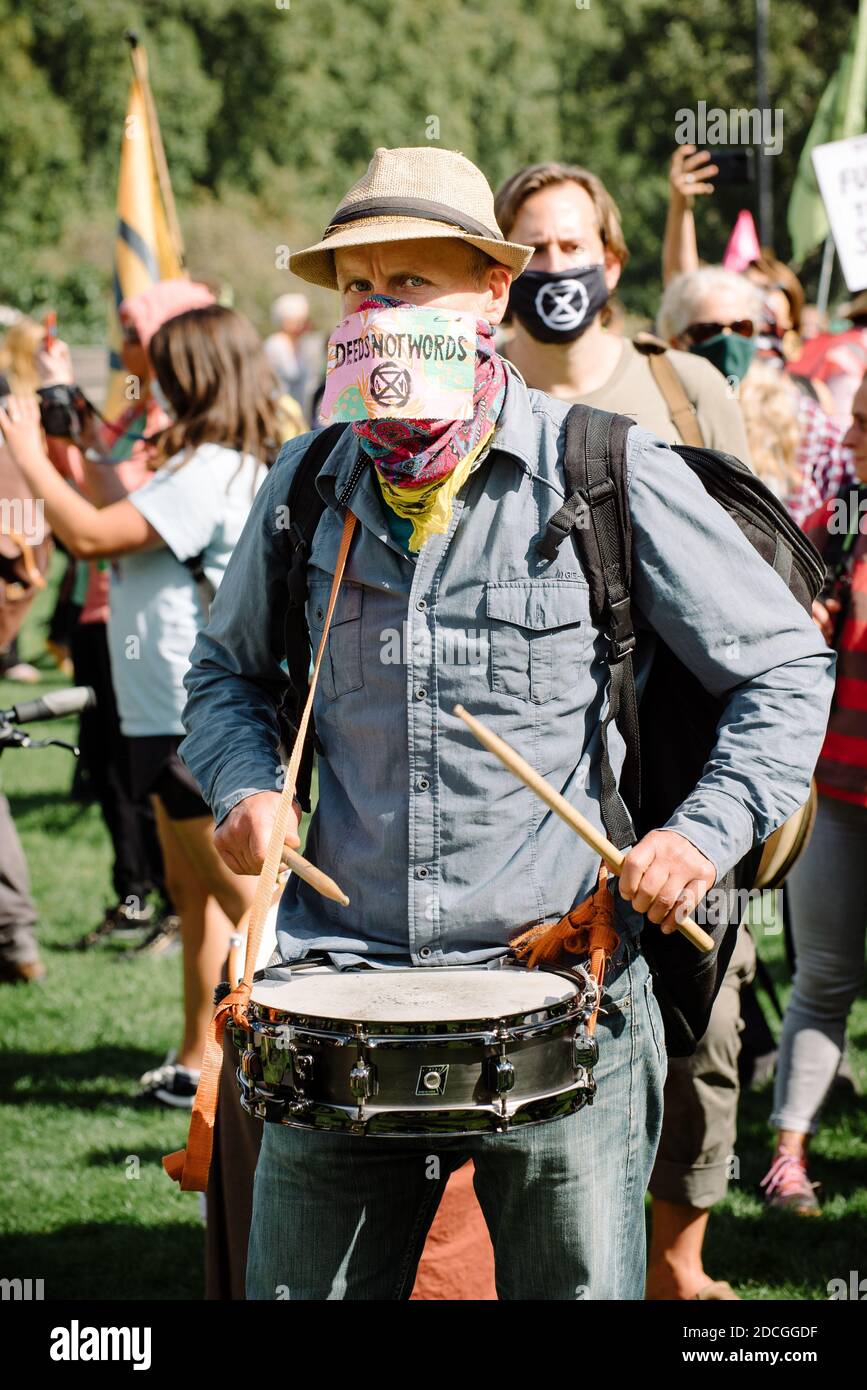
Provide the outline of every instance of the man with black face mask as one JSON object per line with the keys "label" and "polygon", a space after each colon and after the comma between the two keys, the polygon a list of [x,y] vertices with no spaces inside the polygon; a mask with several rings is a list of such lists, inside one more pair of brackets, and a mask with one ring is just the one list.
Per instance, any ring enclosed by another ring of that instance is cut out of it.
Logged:
{"label": "man with black face mask", "polygon": [[598,177],[579,166],[551,163],[528,166],[509,178],[496,195],[497,217],[506,234],[536,248],[527,270],[512,284],[509,305],[514,335],[503,352],[531,385],[556,397],[631,416],[669,443],[702,443],[749,462],[748,446],[740,412],[721,375],[691,353],[667,351],[648,335],[636,345],[608,330],[608,299],[615,289],[628,256],[616,205]]}

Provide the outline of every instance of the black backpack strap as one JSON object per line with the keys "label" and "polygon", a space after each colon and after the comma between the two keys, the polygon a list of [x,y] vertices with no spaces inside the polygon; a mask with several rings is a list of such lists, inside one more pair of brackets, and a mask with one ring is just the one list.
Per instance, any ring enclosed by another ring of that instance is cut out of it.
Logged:
{"label": "black backpack strap", "polygon": [[[566,536],[572,532],[589,583],[592,618],[608,637],[610,681],[608,710],[601,729],[602,753],[601,815],[607,834],[620,849],[637,842],[632,816],[637,816],[640,803],[640,739],[632,654],[636,644],[631,607],[632,532],[629,511],[626,442],[632,419],[577,404],[570,409],[565,421],[564,467],[567,499],[549,521],[539,549],[546,558],[553,559]],[[626,752],[619,791],[611,764],[607,731],[614,720],[624,740]]]}
{"label": "black backpack strap", "polygon": [[[289,682],[280,712],[283,740],[288,750],[294,742],[308,688],[311,648],[305,609],[307,594],[307,570],[314,536],[326,505],[316,486],[318,474],[346,428],[345,422],[328,426],[316,435],[295,470],[287,499],[289,557],[287,575],[288,594],[283,627],[283,639]],[[304,812],[310,810],[310,793],[314,752],[319,745],[311,717],[298,774],[296,794]]]}

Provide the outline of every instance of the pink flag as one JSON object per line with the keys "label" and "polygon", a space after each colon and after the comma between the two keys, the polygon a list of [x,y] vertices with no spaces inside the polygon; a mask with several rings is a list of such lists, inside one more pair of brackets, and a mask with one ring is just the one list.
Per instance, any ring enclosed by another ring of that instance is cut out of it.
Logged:
{"label": "pink flag", "polygon": [[722,262],[725,268],[740,274],[746,267],[760,255],[760,245],[753,217],[750,211],[742,209],[739,213],[725,251]]}

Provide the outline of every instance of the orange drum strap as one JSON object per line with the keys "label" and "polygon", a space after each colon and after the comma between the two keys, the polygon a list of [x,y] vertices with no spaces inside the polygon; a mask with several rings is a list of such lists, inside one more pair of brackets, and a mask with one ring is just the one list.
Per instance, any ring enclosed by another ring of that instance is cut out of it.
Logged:
{"label": "orange drum strap", "polygon": [[292,751],[272,833],[250,911],[243,979],[217,1004],[209,1029],[201,1066],[201,1073],[191,1117],[186,1149],[173,1152],[163,1158],[163,1168],[186,1191],[206,1191],[211,1158],[222,1056],[222,1039],[229,1013],[239,1026],[247,1028],[246,1007],[252,991],[252,980],[265,921],[272,905],[280,867],[281,855],[295,791],[298,772],[315,691],[334,609],[357,518],[349,511],[344,524],[326,616],[311,678],[307,698]]}
{"label": "orange drum strap", "polygon": [[[598,987],[600,998],[607,964],[619,944],[620,936],[614,925],[614,903],[607,884],[608,868],[601,861],[595,890],[554,924],[538,924],[525,930],[510,940],[510,946],[517,956],[530,968],[545,964],[568,967],[568,955],[585,954],[589,956],[589,970]],[[588,1033],[595,1032],[599,1002],[588,1024]]]}

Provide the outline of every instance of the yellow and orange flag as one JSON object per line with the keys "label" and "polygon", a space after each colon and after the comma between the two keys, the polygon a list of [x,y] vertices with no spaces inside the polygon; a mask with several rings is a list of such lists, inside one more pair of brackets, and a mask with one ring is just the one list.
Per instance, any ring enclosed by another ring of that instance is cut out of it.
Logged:
{"label": "yellow and orange flag", "polygon": [[143,290],[157,281],[185,276],[182,247],[156,114],[147,78],[147,65],[143,48],[134,43],[132,53],[135,74],[131,84],[121,146],[117,201],[117,225],[113,269],[113,300],[109,313],[109,381],[104,412],[111,420],[130,403],[124,395],[125,378],[120,357],[121,331],[118,309],[123,299]]}

